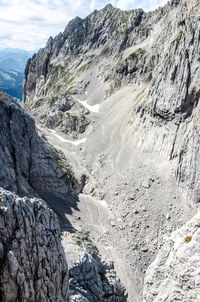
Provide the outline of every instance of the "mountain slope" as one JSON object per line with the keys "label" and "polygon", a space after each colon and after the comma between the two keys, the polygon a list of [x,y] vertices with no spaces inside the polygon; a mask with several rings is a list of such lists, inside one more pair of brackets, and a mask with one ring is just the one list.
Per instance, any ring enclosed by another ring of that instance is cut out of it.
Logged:
{"label": "mountain slope", "polygon": [[69,23],[63,33],[54,38],[50,38],[46,46],[30,59],[26,67],[24,92],[25,98],[24,107],[35,117],[42,132],[55,147],[62,150],[66,157],[70,157],[70,162],[75,172],[83,169],[88,179],[78,207],[67,217],[78,230],[88,232],[101,254],[105,257],[111,256],[115,263],[117,273],[126,286],[129,302],[142,301],[143,279],[148,266],[153,260],[162,243],[163,236],[172,232],[194,215],[199,198],[200,181],[199,168],[199,94],[198,79],[200,70],[199,63],[199,1],[172,0],[164,7],[149,13],[138,10],[124,12],[109,5],[100,11],[96,11],[84,19],[76,18]]}
{"label": "mountain slope", "polygon": [[[77,195],[84,187],[85,177],[80,170],[76,175],[63,154],[53,148],[46,142],[45,138],[38,135],[33,120],[10,96],[0,93],[0,134],[1,138],[0,149],[0,238],[0,260],[2,265],[0,273],[0,282],[1,290],[0,297],[1,301],[62,301],[66,301],[69,294],[71,301],[75,301],[88,298],[93,301],[109,301],[105,298],[108,294],[111,301],[126,301],[125,289],[117,279],[113,264],[102,260],[98,250],[91,241],[88,234],[79,234],[67,218],[67,213],[71,214],[78,207],[79,199]],[[66,262],[65,255],[69,261],[69,273]],[[68,273],[70,277],[70,282],[68,282]],[[60,226],[62,230],[62,239],[61,237]],[[80,235],[82,238],[80,247]],[[61,245],[61,239],[65,250]]]}
{"label": "mountain slope", "polygon": [[[162,157],[171,161],[174,168],[174,173],[180,186],[185,192],[186,196],[198,201],[198,188],[199,178],[198,171],[195,171],[195,162],[198,155],[198,134],[192,125],[197,115],[199,95],[197,84],[198,74],[198,15],[194,8],[197,3],[188,1],[179,1],[179,5],[171,0],[171,4],[152,13],[145,14],[142,10],[124,12],[109,5],[102,10],[96,11],[84,20],[77,18],[70,22],[65,31],[54,39],[50,38],[46,47],[30,60],[26,68],[25,95],[25,104],[31,106],[33,114],[39,117],[49,127],[58,129],[68,134],[84,132],[92,117],[78,102],[87,100],[91,106],[103,102],[109,95],[130,83],[133,85],[138,84],[146,87],[146,97],[141,97],[133,107],[133,113],[138,121],[133,124],[136,130],[134,137],[139,148],[146,149],[153,153],[157,152]],[[184,153],[185,148],[196,148],[196,155],[190,158],[192,153],[189,149]],[[191,163],[194,174],[189,180],[190,167],[187,163]],[[188,144],[187,132],[195,134],[190,136]],[[192,118],[187,131],[183,130]],[[153,139],[153,132],[158,139]],[[147,123],[154,124],[153,128]],[[163,124],[163,130],[159,130]],[[185,131],[183,139],[182,132]],[[140,134],[140,124],[142,129]]]}

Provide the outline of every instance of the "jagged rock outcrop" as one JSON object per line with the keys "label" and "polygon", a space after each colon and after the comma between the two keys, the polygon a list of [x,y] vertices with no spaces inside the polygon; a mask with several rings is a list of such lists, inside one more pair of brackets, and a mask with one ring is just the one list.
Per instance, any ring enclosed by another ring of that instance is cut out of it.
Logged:
{"label": "jagged rock outcrop", "polygon": [[0,186],[6,189],[16,193],[22,196],[34,196],[42,194],[46,194],[52,192],[59,194],[67,194],[77,182],[65,159],[60,157],[44,140],[37,135],[34,122],[12,98],[1,93],[0,98],[0,135],[1,139],[0,146]]}
{"label": "jagged rock outcrop", "polygon": [[145,280],[144,295],[144,302],[172,302],[176,301],[189,302],[195,302],[199,301],[200,297],[199,274],[200,273],[199,268],[200,258],[199,254],[200,244],[199,237],[200,239],[200,214],[197,214],[194,218],[187,223],[179,230],[173,232],[169,238],[165,238],[163,245],[155,260],[148,269]]}
{"label": "jagged rock outcrop", "polygon": [[76,302],[80,301],[84,302],[96,302],[100,301],[105,302],[126,302],[127,300],[124,287],[121,285],[120,281],[116,281],[117,278],[113,262],[108,263],[104,262],[102,263],[99,258],[95,253],[91,254],[86,252],[82,257],[80,261],[75,264],[69,271],[69,289],[71,290],[70,301],[72,302]]}
{"label": "jagged rock outcrop", "polygon": [[68,269],[60,239],[60,230],[58,221],[54,212],[48,208],[42,200],[37,199],[21,198],[14,194],[0,188],[0,285],[1,289],[0,294],[0,300],[3,302],[25,301],[34,302],[56,302],[66,302],[68,295]]}
{"label": "jagged rock outcrop", "polygon": [[65,249],[65,252],[69,267],[69,302],[93,302],[97,301],[108,302],[123,302],[127,301],[127,294],[125,288],[121,283],[116,273],[113,260],[102,259],[98,249],[91,240],[89,233],[82,233],[78,232],[75,234],[63,233],[62,242]]}

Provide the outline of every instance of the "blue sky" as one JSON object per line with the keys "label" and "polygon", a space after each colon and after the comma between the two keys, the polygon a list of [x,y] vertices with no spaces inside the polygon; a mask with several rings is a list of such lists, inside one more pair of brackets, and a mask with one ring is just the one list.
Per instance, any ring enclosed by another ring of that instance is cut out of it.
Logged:
{"label": "blue sky", "polygon": [[132,9],[140,7],[147,11],[148,10],[152,10],[163,4],[167,3],[167,0],[112,0],[108,1],[104,0],[8,0],[0,0],[0,47],[22,48],[29,50],[35,50],[45,45],[47,40],[50,35],[54,36],[64,29],[67,23],[76,16],[84,17],[86,16],[95,9],[101,8],[107,4],[110,3],[122,9]]}

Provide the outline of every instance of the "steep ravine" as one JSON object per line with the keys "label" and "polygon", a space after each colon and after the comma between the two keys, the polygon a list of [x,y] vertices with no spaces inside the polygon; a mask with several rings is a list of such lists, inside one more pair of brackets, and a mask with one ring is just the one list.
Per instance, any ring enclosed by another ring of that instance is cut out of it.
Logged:
{"label": "steep ravine", "polygon": [[[103,258],[110,259],[114,261],[117,274],[125,285],[128,293],[128,301],[142,301],[143,278],[147,268],[154,258],[156,253],[162,242],[162,237],[173,230],[188,220],[196,212],[183,201],[181,193],[176,187],[175,180],[172,176],[170,167],[167,162],[144,156],[133,153],[131,146],[126,151],[125,156],[123,149],[129,147],[117,139],[111,144],[106,146],[112,150],[113,154],[118,153],[120,158],[115,160],[115,156],[107,157],[106,155],[101,158],[96,158],[96,148],[99,148],[98,142],[101,142],[101,128],[98,124],[99,134],[95,133],[84,143],[77,146],[64,142],[65,135],[57,132],[57,138],[50,130],[40,128],[50,143],[60,150],[62,150],[66,157],[70,157],[73,168],[83,170],[86,175],[90,175],[88,180],[84,189],[84,195],[79,195],[79,200],[76,207],[73,207],[72,213],[66,215],[71,224],[80,232],[88,233],[93,242],[98,248]],[[101,108],[98,118],[104,120],[103,129],[106,125],[105,122],[105,113]],[[118,147],[119,144],[124,147],[120,151]],[[111,129],[115,129],[116,125],[111,125]],[[59,140],[60,136],[64,140]],[[127,168],[127,164],[132,166]],[[104,148],[104,152],[108,149]]]}
{"label": "steep ravine", "polygon": [[[159,297],[159,288],[165,288],[159,275],[160,263],[166,261],[166,269],[161,278],[167,281],[171,271],[167,264],[166,250],[177,256],[175,266],[179,270],[179,262],[188,243],[188,252],[192,252],[192,245],[183,239],[190,235],[190,222],[188,232],[184,238],[180,237],[181,244],[180,255],[176,248],[176,229],[182,226],[197,213],[199,197],[199,131],[199,92],[198,81],[200,68],[199,61],[199,2],[194,0],[171,0],[167,5],[153,12],[145,13],[141,10],[122,11],[110,5],[99,11],[95,11],[85,19],[76,18],[69,23],[63,33],[54,38],[50,38],[46,46],[33,56],[27,64],[26,71],[24,108],[36,119],[36,123],[42,137],[63,154],[63,158],[67,159],[75,175],[85,175],[83,192],[61,204],[56,203],[56,212],[61,219],[67,220],[74,230],[67,239],[64,235],[63,240],[67,258],[73,263],[77,255],[90,245],[98,249],[98,257],[109,259],[114,262],[117,274],[126,288],[129,302],[143,301],[143,287],[145,301],[175,301],[176,296],[170,296],[170,288],[163,297]],[[115,301],[117,294],[109,296],[104,287],[99,297],[100,301]],[[175,238],[165,245],[162,239],[174,232]],[[190,292],[183,291],[181,299],[188,302]],[[78,236],[79,248],[70,243],[74,236]],[[69,243],[74,247],[74,256],[67,247]],[[80,285],[82,279],[76,274],[76,281]],[[147,269],[154,259],[153,270]],[[86,294],[88,301],[93,301],[89,293],[87,297],[87,286]],[[180,279],[176,289],[181,287]],[[144,287],[144,279],[147,270],[147,275]],[[155,290],[153,283],[159,285]],[[99,284],[96,277],[95,284]]]}
{"label": "steep ravine", "polygon": [[[1,136],[1,167],[0,190],[0,259],[1,263],[0,280],[0,297],[3,302],[27,301],[40,302],[67,301],[69,296],[70,301],[126,301],[125,289],[117,279],[113,262],[102,261],[101,256],[87,234],[81,233],[83,239],[84,247],[78,255],[73,252],[81,244],[76,238],[78,234],[76,227],[68,218],[79,201],[78,193],[82,190],[85,182],[85,176],[81,171],[75,175],[65,156],[47,143],[44,136],[40,137],[35,128],[35,123],[13,99],[7,95],[0,93]],[[70,257],[65,258],[64,251],[61,245],[61,235],[66,246],[73,254],[73,262],[70,262]],[[69,258],[69,271],[67,264]]]}

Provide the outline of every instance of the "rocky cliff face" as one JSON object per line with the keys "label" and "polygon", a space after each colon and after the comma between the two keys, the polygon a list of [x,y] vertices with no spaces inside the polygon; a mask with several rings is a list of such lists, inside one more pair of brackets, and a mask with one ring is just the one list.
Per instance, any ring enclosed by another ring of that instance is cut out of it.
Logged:
{"label": "rocky cliff face", "polygon": [[[80,255],[74,254],[76,264],[70,265],[70,274],[61,242],[60,221],[62,228],[75,231],[75,227],[71,226],[65,215],[66,208],[71,214],[72,198],[70,192],[77,201],[76,193],[82,189],[82,185],[78,183],[72,170],[63,154],[50,147],[45,140],[37,134],[34,122],[12,98],[1,93],[0,98],[1,144],[0,142],[1,154],[0,201],[0,288],[1,286],[0,297],[1,302],[22,301],[57,301],[61,302],[72,301],[126,301],[125,294],[125,289],[121,286],[116,277],[113,265],[109,266],[102,262],[97,250],[93,247],[88,250],[82,250],[83,260],[79,261]],[[64,243],[68,246],[70,233],[66,232]],[[73,240],[72,252],[79,245]],[[47,203],[35,197],[43,197]],[[70,292],[68,281],[70,275]],[[57,217],[52,208],[57,212]],[[108,277],[109,271],[112,276]],[[109,299],[105,298],[108,294]]]}
{"label": "rocky cliff face", "polygon": [[6,189],[24,196],[32,196],[54,192],[58,194],[66,194],[72,190],[76,183],[75,177],[68,166],[66,160],[59,156],[53,148],[46,144],[44,140],[37,135],[34,122],[11,97],[1,94],[0,97],[0,117],[1,123],[0,134],[1,138],[0,147],[0,160],[1,164],[0,175],[0,186]]}
{"label": "rocky cliff face", "polygon": [[[71,179],[63,169],[63,165],[67,164],[65,159],[61,158],[43,139],[39,137],[36,131],[34,122],[10,96],[0,93],[0,132],[1,140],[0,147],[1,151],[0,160],[1,164],[0,181],[0,251],[1,258],[0,281],[0,301],[66,301],[68,294],[68,269],[63,249],[61,245],[59,224],[55,213],[47,207],[44,201],[35,198],[29,199],[30,196],[34,197],[52,192],[52,198],[60,194],[66,194],[73,190],[73,183]],[[58,164],[62,161],[62,167]],[[24,197],[19,198],[17,194]]]}
{"label": "rocky cliff face", "polygon": [[199,112],[199,102],[200,94],[198,84],[198,79],[200,75],[199,56],[199,12],[200,8],[197,1],[180,1],[179,4],[172,2],[172,11],[168,17],[169,19],[163,25],[163,30],[157,42],[162,49],[161,58],[153,74],[153,78],[147,96],[136,109],[137,128],[138,140],[139,145],[142,150],[154,153],[171,161],[177,182],[187,197],[191,198],[194,202],[199,202],[199,192],[200,176],[198,167],[199,157],[199,124],[198,120]]}
{"label": "rocky cliff face", "polygon": [[43,201],[38,199],[20,198],[14,194],[0,188],[0,260],[1,264],[0,275],[0,284],[1,288],[0,295],[0,300],[5,302],[12,301],[30,301],[34,302],[45,301],[67,301],[68,293],[68,269],[60,239],[60,230],[57,218],[53,211],[48,208]]}
{"label": "rocky cliff face", "polygon": [[167,301],[171,302],[174,301],[189,301],[194,302],[199,301],[200,296],[199,283],[199,246],[200,224],[200,216],[198,213],[196,216],[180,229],[171,234],[171,237],[165,238],[162,249],[159,252],[155,260],[148,269],[145,280],[144,297],[144,302]]}

